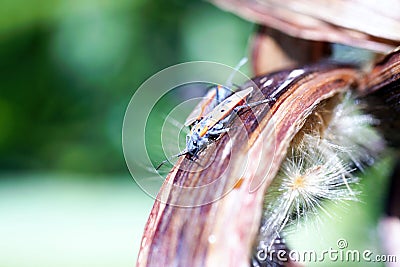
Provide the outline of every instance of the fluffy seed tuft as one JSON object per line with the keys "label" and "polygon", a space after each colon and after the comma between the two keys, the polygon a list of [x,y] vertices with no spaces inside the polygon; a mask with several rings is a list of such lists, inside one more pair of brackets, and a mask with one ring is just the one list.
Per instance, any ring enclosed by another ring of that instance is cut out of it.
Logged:
{"label": "fluffy seed tuft", "polygon": [[294,139],[285,159],[282,164],[280,170],[268,190],[265,199],[264,213],[260,230],[257,248],[268,250],[284,230],[286,224],[299,223],[300,219],[307,221],[307,215],[317,215],[321,212],[329,215],[328,211],[324,208],[324,204],[329,201],[337,203],[357,200],[357,193],[351,188],[359,179],[353,174],[356,169],[361,169],[365,163],[370,164],[376,155],[384,146],[381,138],[372,127],[378,123],[373,117],[362,113],[360,104],[351,94],[347,93],[324,103],[310,117],[308,122]]}

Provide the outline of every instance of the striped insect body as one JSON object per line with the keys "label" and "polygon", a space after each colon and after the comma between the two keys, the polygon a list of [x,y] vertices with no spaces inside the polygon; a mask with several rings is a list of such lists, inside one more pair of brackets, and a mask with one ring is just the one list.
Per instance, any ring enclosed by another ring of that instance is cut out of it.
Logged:
{"label": "striped insect body", "polygon": [[216,138],[221,134],[229,131],[228,125],[236,115],[236,112],[245,107],[244,102],[251,94],[254,88],[250,87],[236,93],[227,98],[219,104],[208,114],[194,125],[186,137],[186,153],[192,156],[196,157],[198,153],[210,144],[211,140]]}
{"label": "striped insect body", "polygon": [[237,71],[247,62],[247,58],[243,58],[234,69],[227,81],[227,86],[219,85],[213,87],[208,92],[204,98],[203,103],[193,110],[185,121],[184,126],[189,127],[190,131],[186,136],[186,146],[184,150],[178,154],[171,157],[163,161],[156,169],[157,170],[164,164],[169,161],[169,159],[185,155],[189,155],[190,159],[197,158],[199,153],[222,134],[228,132],[229,130],[228,126],[236,116],[237,112],[245,108],[250,108],[262,104],[271,102],[267,99],[248,104],[245,101],[252,95],[253,87],[249,87],[245,89],[234,92],[230,89],[233,85],[232,80]]}
{"label": "striped insect body", "polygon": [[209,113],[218,105],[223,101],[232,95],[235,92],[230,88],[233,88],[233,84],[232,81],[234,76],[239,70],[247,61],[246,56],[235,66],[234,70],[228,78],[225,86],[221,85],[212,86],[206,95],[202,104],[193,110],[187,118],[184,125],[190,127],[197,123],[202,119],[203,119],[204,115]]}
{"label": "striped insect body", "polygon": [[204,115],[210,112],[219,104],[227,98],[233,94],[233,93],[228,87],[220,85],[211,88],[206,95],[202,104],[194,109],[187,118],[184,125],[188,127],[191,127],[196,124],[203,119]]}
{"label": "striped insect body", "polygon": [[[217,105],[207,114],[199,113],[194,118],[193,112],[185,124],[190,127],[190,131],[186,137],[186,147],[182,152],[172,157],[177,157],[185,155],[189,155],[191,159],[198,158],[198,154],[208,146],[213,140],[217,139],[220,135],[229,131],[228,125],[230,124],[237,114],[237,112],[243,109],[249,108],[271,102],[267,99],[251,103],[247,103],[247,99],[249,99],[253,91],[253,87],[250,87],[232,94]],[[167,159],[160,164],[156,169],[158,169],[170,159]],[[204,107],[200,107],[201,112],[207,109]],[[206,101],[205,105],[210,104],[210,101]],[[215,90],[220,90],[220,85]],[[219,102],[220,101],[217,97],[215,101]]]}

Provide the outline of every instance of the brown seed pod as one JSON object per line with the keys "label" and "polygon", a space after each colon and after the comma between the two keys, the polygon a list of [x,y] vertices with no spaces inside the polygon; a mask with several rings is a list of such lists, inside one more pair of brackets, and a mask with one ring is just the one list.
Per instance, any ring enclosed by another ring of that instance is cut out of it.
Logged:
{"label": "brown seed pod", "polygon": [[383,249],[387,255],[398,255],[400,248],[398,244],[400,228],[399,220],[400,216],[400,179],[400,157],[398,149],[400,145],[400,46],[375,64],[370,73],[366,74],[362,84],[359,89],[360,93],[368,103],[367,110],[380,120],[378,127],[389,145],[395,148],[394,160],[396,161],[396,166],[392,173],[388,193],[386,199],[385,216],[382,217],[379,226],[379,231]]}
{"label": "brown seed pod", "polygon": [[275,29],[264,26],[258,26],[251,39],[251,62],[255,75],[260,75],[274,71],[291,68],[317,62],[324,58],[327,58],[331,53],[331,48],[329,43],[320,41],[312,41],[293,37]]}
{"label": "brown seed pod", "polygon": [[[384,54],[388,53],[400,44],[400,5],[394,0],[370,1],[342,0],[322,0],[318,1],[300,0],[279,1],[275,0],[250,1],[240,0],[212,0],[214,4],[243,18],[259,25],[258,30],[253,35],[251,45],[253,72],[257,75],[286,68],[317,62],[330,56],[332,52],[330,44],[335,43],[369,50],[369,57],[374,57],[372,52]],[[352,60],[358,61],[358,57]]]}
{"label": "brown seed pod", "polygon": [[382,53],[386,53],[398,46],[400,41],[400,7],[396,1],[388,0],[378,1],[335,0],[337,1],[327,0],[322,1],[294,0],[284,1],[274,0],[252,1],[226,0],[213,0],[212,2],[220,7],[236,14],[250,21],[276,29],[289,35],[297,38],[310,40],[345,44],[370,50]]}
{"label": "brown seed pod", "polygon": [[308,66],[304,68],[277,72],[256,78],[243,87],[256,86],[261,92],[252,96],[251,103],[266,98],[271,100],[268,106],[260,105],[250,110],[243,110],[230,126],[229,134],[223,134],[217,140],[198,155],[199,159],[180,158],[167,177],[154,205],[145,229],[136,266],[249,266],[252,251],[260,223],[265,192],[276,175],[293,139],[313,112],[322,103],[348,91],[350,87],[355,85],[359,75],[359,71],[349,66],[325,64]]}
{"label": "brown seed pod", "polygon": [[379,128],[387,141],[391,145],[398,147],[400,146],[400,63],[400,47],[383,57],[378,63],[376,63],[371,72],[367,74],[360,89],[360,93],[364,96],[368,103],[367,110],[380,120]]}

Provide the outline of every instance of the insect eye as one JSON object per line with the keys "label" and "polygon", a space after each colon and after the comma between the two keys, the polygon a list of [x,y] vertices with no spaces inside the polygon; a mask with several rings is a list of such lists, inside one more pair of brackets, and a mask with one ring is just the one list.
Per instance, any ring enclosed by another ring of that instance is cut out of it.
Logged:
{"label": "insect eye", "polygon": [[193,145],[197,146],[197,141],[195,141],[194,140]]}
{"label": "insect eye", "polygon": [[200,132],[200,128],[199,127],[197,131]]}

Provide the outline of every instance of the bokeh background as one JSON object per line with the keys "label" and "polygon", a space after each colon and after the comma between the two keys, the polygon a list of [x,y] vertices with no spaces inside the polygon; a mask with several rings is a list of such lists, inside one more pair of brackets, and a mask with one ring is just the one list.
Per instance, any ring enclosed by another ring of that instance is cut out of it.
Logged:
{"label": "bokeh background", "polygon": [[193,60],[210,60],[234,66],[247,52],[247,41],[253,25],[218,9],[208,2],[176,0],[163,1],[127,0],[35,0],[31,1],[3,0],[0,4],[0,257],[0,267],[42,266],[134,266],[143,229],[154,200],[139,189],[127,170],[122,152],[121,135],[124,112],[134,91],[147,79],[157,72],[171,65]]}
{"label": "bokeh background", "polygon": [[[154,200],[141,191],[128,172],[122,153],[121,134],[124,113],[131,97],[140,84],[157,72],[174,64],[195,60],[210,60],[233,66],[248,53],[248,39],[254,28],[252,24],[216,8],[208,2],[176,0],[163,1],[127,0],[35,0],[31,1],[3,0],[0,6],[0,267],[42,266],[134,266],[144,225]],[[366,248],[377,242],[375,227],[380,214],[385,192],[385,175],[390,171],[390,160],[385,160],[378,168],[366,174],[371,179],[366,179],[362,201],[351,207],[353,217],[348,218],[338,210],[320,232],[333,233],[338,220],[345,230],[327,238],[331,247],[339,236],[356,232],[357,236],[348,242]],[[244,72],[249,74],[249,67],[244,67]],[[381,190],[374,190],[379,182]],[[318,241],[309,240],[311,245]]]}

